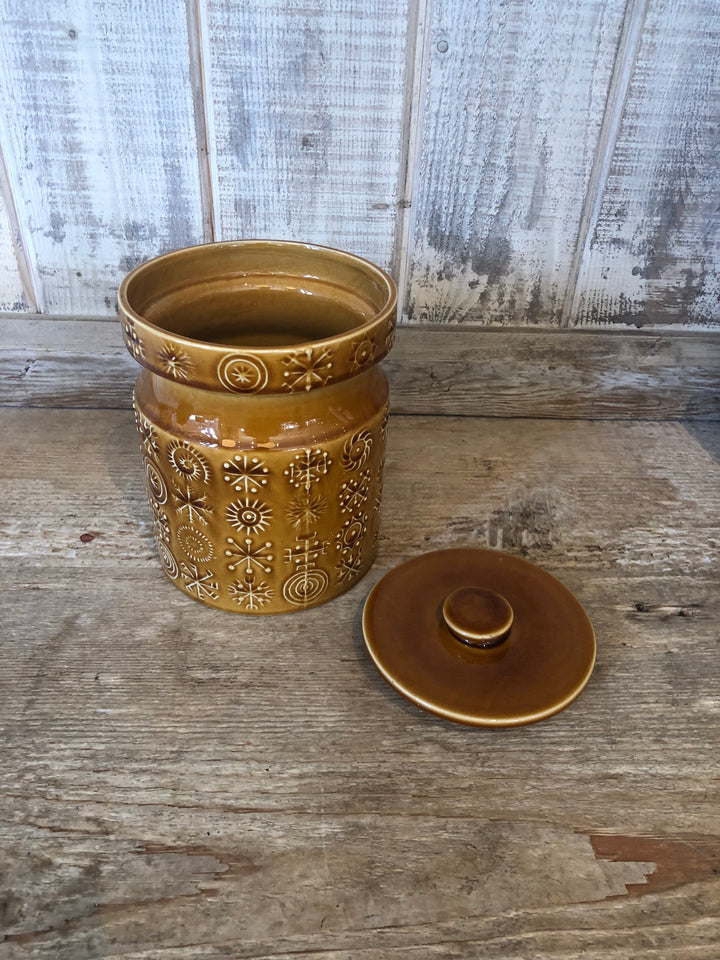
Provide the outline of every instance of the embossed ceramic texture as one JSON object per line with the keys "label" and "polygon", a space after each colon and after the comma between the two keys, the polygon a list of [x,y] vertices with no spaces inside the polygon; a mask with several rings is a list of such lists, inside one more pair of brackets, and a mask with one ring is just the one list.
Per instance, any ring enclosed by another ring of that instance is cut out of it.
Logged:
{"label": "embossed ceramic texture", "polygon": [[189,596],[211,606],[249,614],[290,612],[325,602],[348,589],[366,573],[376,555],[389,394],[387,380],[378,363],[393,345],[396,303],[394,283],[383,271],[362,259],[328,248],[276,241],[238,241],[185,248],[152,260],[133,270],[121,285],[119,300],[124,342],[143,368],[135,386],[135,410],[160,562],[169,579]]}

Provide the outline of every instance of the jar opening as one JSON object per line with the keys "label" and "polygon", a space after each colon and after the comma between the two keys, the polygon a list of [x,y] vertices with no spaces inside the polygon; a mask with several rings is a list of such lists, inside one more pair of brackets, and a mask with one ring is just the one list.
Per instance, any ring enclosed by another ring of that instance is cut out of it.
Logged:
{"label": "jar opening", "polygon": [[269,349],[324,340],[345,334],[370,322],[394,300],[394,291],[388,287],[387,279],[377,268],[342,252],[300,244],[265,241],[246,241],[204,245],[177,251],[143,264],[127,277],[119,295],[135,316],[165,333],[208,344]]}
{"label": "jar opening", "polygon": [[304,343],[339,335],[363,324],[376,313],[374,306],[353,292],[313,278],[299,277],[283,277],[254,275],[218,279],[186,284],[161,293],[143,304],[141,313],[145,320],[170,333],[207,343],[268,348]]}

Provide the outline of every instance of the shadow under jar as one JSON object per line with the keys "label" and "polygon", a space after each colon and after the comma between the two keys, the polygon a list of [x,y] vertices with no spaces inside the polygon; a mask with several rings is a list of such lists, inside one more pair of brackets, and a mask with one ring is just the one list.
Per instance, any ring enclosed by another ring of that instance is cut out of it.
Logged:
{"label": "shadow under jar", "polygon": [[326,602],[353,586],[368,570],[376,555],[389,395],[387,378],[378,364],[393,345],[397,296],[392,279],[373,264],[345,252],[301,243],[268,241],[231,241],[181,249],[144,263],[125,277],[118,295],[125,346],[143,367],[135,386],[134,401],[160,562],[175,586],[209,606],[249,614],[283,613]]}

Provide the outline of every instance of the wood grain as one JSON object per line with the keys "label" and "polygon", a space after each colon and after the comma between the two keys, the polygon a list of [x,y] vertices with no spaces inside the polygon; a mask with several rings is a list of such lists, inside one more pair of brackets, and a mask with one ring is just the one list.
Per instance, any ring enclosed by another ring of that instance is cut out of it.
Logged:
{"label": "wood grain", "polygon": [[20,312],[28,309],[22,282],[14,249],[12,231],[6,208],[0,192],[0,311],[11,312]]}
{"label": "wood grain", "polygon": [[654,0],[648,4],[643,33],[606,186],[579,280],[574,317],[580,324],[606,324],[662,327],[671,325],[700,326],[720,323],[720,273],[718,266],[720,235],[717,213],[718,105],[720,101],[720,73],[717,67],[717,49],[720,38],[720,7],[710,0],[690,4],[684,0]]}
{"label": "wood grain", "polygon": [[390,0],[368,0],[359,6],[351,0],[321,0],[289,5],[282,0],[239,5],[228,0],[209,0],[207,10],[210,92],[218,189],[218,238],[263,237],[304,240],[347,249],[387,267],[391,261],[399,196],[400,158],[402,154],[407,3]]}
{"label": "wood grain", "polygon": [[27,0],[3,0],[0,42],[0,89],[7,121],[7,141],[1,145],[16,188],[18,216],[36,261],[41,311],[80,315],[114,312],[117,284],[129,268],[151,255],[202,240],[203,234],[193,102],[189,78],[187,22],[183,5],[168,0],[132,2],[128,0],[53,0],[40,4]]}
{"label": "wood grain", "polygon": [[[118,958],[140,960],[303,956],[350,960],[509,957],[714,960],[720,933],[717,650],[720,465],[682,425],[391,417],[381,551],[369,578],[330,605],[287,617],[249,620],[201,607],[166,582],[154,557],[138,447],[130,411],[3,410],[0,418],[5,443],[0,472],[5,497],[0,575],[4,636],[0,688],[3,885],[2,960]],[[395,694],[374,671],[362,646],[359,615],[366,593],[385,570],[416,552],[453,545],[502,547],[539,563],[576,591],[594,623],[600,647],[596,672],[578,702],[545,724],[501,732],[458,727],[422,713]]]}
{"label": "wood grain", "polygon": [[460,0],[439,0],[433,6],[433,21],[429,41],[423,130],[416,192],[407,315],[413,322],[451,322],[553,325],[559,322],[607,96],[625,5],[621,0],[528,4],[521,1],[465,3]]}
{"label": "wood grain", "polygon": [[[463,329],[456,326],[399,327],[395,347],[384,364],[391,381],[393,410],[398,413],[545,418],[720,419],[720,338],[715,334],[659,334],[608,332]],[[0,319],[0,405],[25,406],[128,408],[138,369],[122,344],[117,322],[16,317]]]}

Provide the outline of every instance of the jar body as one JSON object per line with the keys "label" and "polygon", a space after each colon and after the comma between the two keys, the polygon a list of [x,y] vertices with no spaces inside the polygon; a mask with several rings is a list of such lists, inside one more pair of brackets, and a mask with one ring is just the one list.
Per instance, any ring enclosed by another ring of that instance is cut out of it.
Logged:
{"label": "jar body", "polygon": [[349,589],[367,571],[376,555],[389,392],[387,378],[378,364],[392,346],[396,306],[394,282],[378,268],[348,253],[304,244],[273,241],[231,241],[174,251],[140,266],[127,275],[118,293],[123,333],[127,347],[143,368],[135,387],[134,403],[160,561],[169,579],[186,594],[210,606],[247,614],[284,613],[320,604]]}
{"label": "jar body", "polygon": [[229,396],[170,382],[145,369],[137,380],[134,403],[158,551],[164,572],[178,588],[209,606],[251,614],[291,612],[325,602],[353,586],[369,569],[377,550],[388,403],[388,383],[384,372],[376,366],[352,378],[305,394],[290,395]]}

